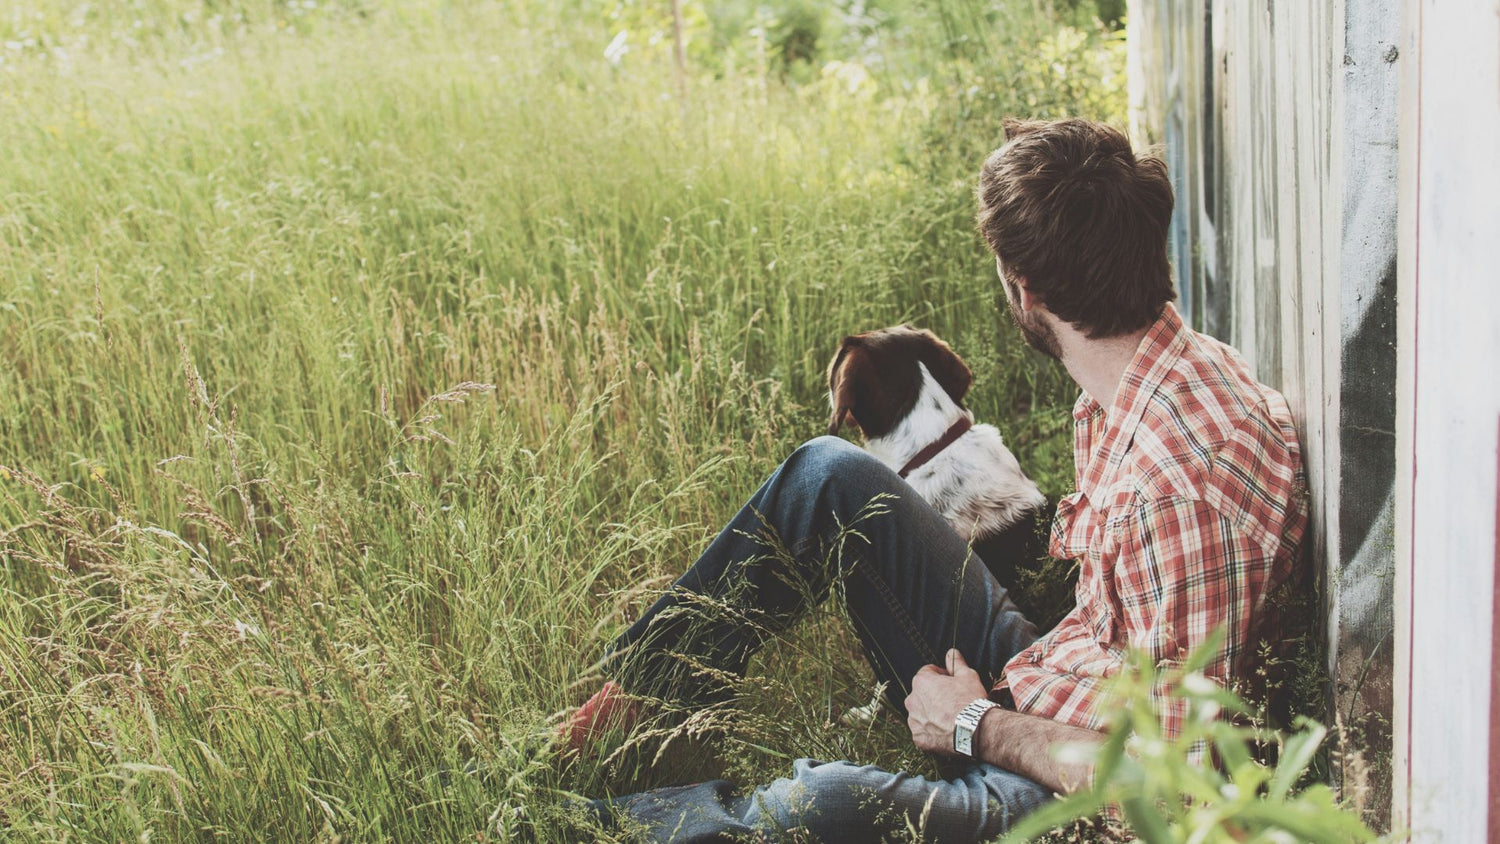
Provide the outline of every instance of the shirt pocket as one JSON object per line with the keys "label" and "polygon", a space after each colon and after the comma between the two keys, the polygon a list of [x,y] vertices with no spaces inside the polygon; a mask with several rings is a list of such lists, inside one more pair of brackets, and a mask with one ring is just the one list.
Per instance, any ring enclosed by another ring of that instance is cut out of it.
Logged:
{"label": "shirt pocket", "polygon": [[1076,614],[1080,622],[1089,629],[1100,647],[1106,648],[1118,642],[1119,636],[1120,605],[1116,589],[1114,568],[1119,561],[1119,543],[1109,514],[1096,509],[1086,495],[1080,492],[1060,500],[1053,528],[1050,551],[1055,558],[1076,560],[1079,565]]}
{"label": "shirt pocket", "polygon": [[1049,545],[1049,554],[1058,559],[1084,561],[1095,533],[1103,523],[1094,510],[1085,494],[1079,491],[1059,500],[1053,522]]}

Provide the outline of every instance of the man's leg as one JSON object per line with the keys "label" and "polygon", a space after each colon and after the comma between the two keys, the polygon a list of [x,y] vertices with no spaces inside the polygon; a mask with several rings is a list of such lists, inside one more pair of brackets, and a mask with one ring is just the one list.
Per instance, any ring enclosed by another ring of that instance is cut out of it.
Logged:
{"label": "man's leg", "polygon": [[608,668],[631,693],[689,701],[710,699],[728,690],[722,678],[741,675],[754,651],[838,587],[843,593],[852,621],[891,704],[900,712],[913,675],[923,664],[941,663],[948,647],[957,647],[988,685],[1012,656],[1037,638],[1036,628],[1020,614],[1004,589],[948,523],[892,471],[858,447],[835,437],[820,437],[799,448],[773,474],[672,589],[612,645]]}
{"label": "man's leg", "polygon": [[[684,576],[612,646],[613,671],[632,692],[689,700],[710,698],[726,687],[695,677],[695,673],[740,675],[754,651],[835,588],[842,590],[856,631],[893,707],[901,713],[912,676],[926,663],[943,664],[946,650],[956,646],[989,684],[1013,655],[1036,639],[1037,631],[957,533],[898,476],[868,454],[843,440],[824,436],[805,445],[783,463]],[[719,781],[617,798],[611,805],[612,815],[646,825],[656,841],[712,841],[733,833],[808,830],[819,841],[877,840],[881,830],[923,829],[928,840],[973,841],[995,835],[1051,795],[1040,784],[992,766],[975,764],[955,779],[936,780],[841,762],[797,761],[792,775],[737,798],[730,783]]]}
{"label": "man's leg", "polygon": [[643,793],[611,801],[602,811],[615,821],[627,820],[650,840],[686,844],[756,837],[827,842],[870,842],[890,837],[935,842],[975,842],[995,837],[1052,796],[1041,784],[987,764],[973,764],[962,776],[949,780],[935,780],[843,762],[824,763],[802,758],[794,763],[792,775],[739,797],[730,783],[722,780]]}

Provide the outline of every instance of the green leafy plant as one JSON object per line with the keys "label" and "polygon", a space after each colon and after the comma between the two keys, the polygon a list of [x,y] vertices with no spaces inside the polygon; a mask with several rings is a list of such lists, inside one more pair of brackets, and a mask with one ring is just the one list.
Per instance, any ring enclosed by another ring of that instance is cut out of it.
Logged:
{"label": "green leafy plant", "polygon": [[[1222,635],[1215,635],[1177,666],[1161,670],[1145,654],[1133,654],[1127,669],[1114,681],[1107,741],[1098,747],[1063,747],[1059,752],[1094,762],[1093,785],[1028,815],[1004,840],[1011,843],[1031,840],[1070,822],[1117,810],[1136,837],[1149,844],[1168,842],[1366,842],[1378,839],[1354,811],[1341,805],[1335,792],[1325,783],[1305,782],[1308,769],[1328,731],[1314,720],[1299,716],[1289,734],[1246,725],[1253,711],[1242,699],[1203,675],[1202,669],[1221,645]],[[1170,738],[1161,730],[1155,700],[1163,687],[1171,696],[1187,700],[1188,714],[1180,735]],[[1275,744],[1277,764],[1262,763],[1251,748]]]}

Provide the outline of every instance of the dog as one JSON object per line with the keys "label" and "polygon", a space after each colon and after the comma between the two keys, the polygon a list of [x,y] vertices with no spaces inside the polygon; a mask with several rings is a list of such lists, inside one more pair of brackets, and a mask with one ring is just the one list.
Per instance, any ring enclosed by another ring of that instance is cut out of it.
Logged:
{"label": "dog", "polygon": [[1023,554],[1034,553],[1035,525],[1048,504],[1035,482],[1028,478],[994,426],[974,423],[972,414],[961,404],[972,383],[972,372],[950,346],[929,331],[905,325],[844,337],[828,369],[830,416],[828,433],[835,436],[851,421],[860,432],[865,450],[898,473],[929,504],[943,516],[1007,589],[1014,586],[1015,566]]}

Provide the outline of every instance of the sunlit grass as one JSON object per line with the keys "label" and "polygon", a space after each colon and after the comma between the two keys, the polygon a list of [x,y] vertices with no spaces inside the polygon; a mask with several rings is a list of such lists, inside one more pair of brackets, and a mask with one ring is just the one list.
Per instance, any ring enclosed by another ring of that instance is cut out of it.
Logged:
{"label": "sunlit grass", "polygon": [[[979,375],[973,402],[1053,495],[1070,484],[1065,376],[1023,349],[994,309],[993,269],[972,232],[970,187],[951,132],[990,132],[947,91],[971,66],[906,87],[853,87],[840,75],[794,89],[760,76],[694,74],[684,103],[665,64],[603,59],[610,33],[599,18],[512,4],[119,3],[77,10],[36,3],[4,21],[0,98],[0,814],[11,835],[34,840],[498,838],[526,827],[543,839],[578,837],[548,818],[562,791],[666,782],[679,770],[558,766],[534,748],[550,717],[588,693],[577,681],[605,644],[696,551],[779,459],[822,428],[822,369],[842,334],[910,319],[951,338]],[[744,716],[700,767],[755,778],[783,770],[787,755],[820,755],[922,767],[896,723],[834,728],[837,714],[872,697],[853,639],[827,616],[759,664]]]}

